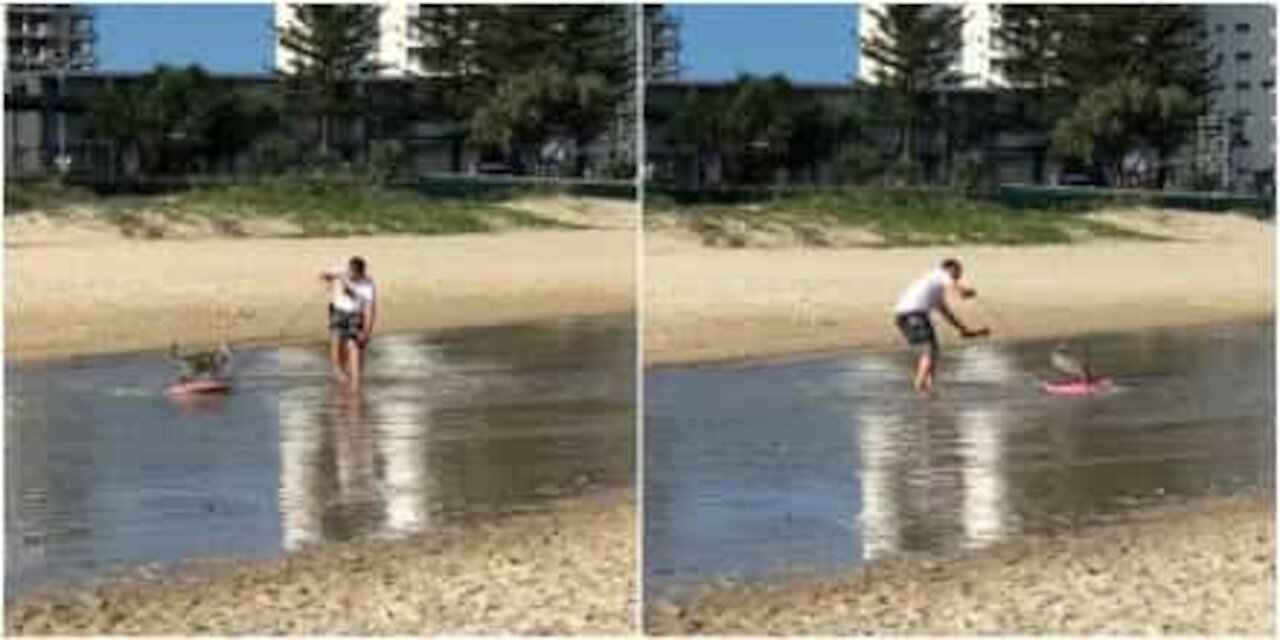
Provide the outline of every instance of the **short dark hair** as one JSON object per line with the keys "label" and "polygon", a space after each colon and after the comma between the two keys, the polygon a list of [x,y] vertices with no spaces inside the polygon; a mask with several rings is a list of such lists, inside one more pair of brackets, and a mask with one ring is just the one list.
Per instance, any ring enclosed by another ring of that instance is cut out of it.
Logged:
{"label": "short dark hair", "polygon": [[349,267],[355,274],[364,275],[366,271],[366,262],[362,257],[356,256],[349,259]]}
{"label": "short dark hair", "polygon": [[940,267],[945,270],[957,270],[962,268],[960,263],[957,259],[953,258],[947,258],[940,263]]}

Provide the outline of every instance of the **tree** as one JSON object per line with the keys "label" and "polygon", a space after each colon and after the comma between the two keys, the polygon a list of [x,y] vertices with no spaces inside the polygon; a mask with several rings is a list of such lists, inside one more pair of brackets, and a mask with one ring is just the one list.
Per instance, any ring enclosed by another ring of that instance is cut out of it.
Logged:
{"label": "tree", "polygon": [[[549,98],[548,90],[563,90],[571,84],[579,94],[576,122],[556,122],[557,127],[568,128],[579,149],[604,132],[613,119],[622,117],[629,100],[634,58],[628,6],[622,5],[457,5],[453,6],[423,6],[413,24],[424,34],[424,45],[418,53],[425,72],[422,82],[429,96],[456,117],[473,125],[483,124],[487,129],[474,139],[504,139],[518,128],[505,121],[515,113],[516,103],[539,103]],[[542,124],[532,124],[529,130],[546,130]],[[553,83],[538,90],[533,87],[543,82]],[[577,163],[582,170],[582,156]]]}
{"label": "tree", "polygon": [[[1002,5],[998,38],[1007,52],[1002,68],[1014,86],[1042,93],[1032,95],[1043,99],[1049,92],[1066,97],[1058,106],[1041,100],[1037,114],[1038,125],[1053,128],[1055,120],[1062,125],[1055,148],[1062,153],[1062,136],[1076,137],[1091,129],[1083,124],[1109,108],[1116,115],[1128,112],[1125,107],[1164,101],[1164,114],[1154,121],[1129,124],[1144,127],[1145,143],[1158,158],[1159,181],[1162,185],[1168,157],[1185,142],[1212,89],[1213,59],[1195,6],[1154,4],[1139,6],[1104,5],[1081,7],[1064,7],[1037,5]],[[1139,100],[1138,93],[1149,94]]]}
{"label": "tree", "polygon": [[876,84],[886,89],[895,99],[894,113],[899,135],[899,157],[903,164],[913,164],[920,156],[919,128],[932,122],[932,108],[937,91],[958,83],[962,76],[953,68],[961,47],[961,34],[964,18],[961,6],[890,4],[870,11],[870,17],[880,25],[877,33],[861,42],[861,55],[875,64],[874,76]]}
{"label": "tree", "polygon": [[554,136],[572,138],[577,146],[597,133],[589,124],[601,122],[600,114],[609,109],[608,88],[601,77],[593,74],[571,75],[555,68],[540,67],[510,78],[497,88],[492,98],[476,111],[470,122],[473,139],[479,143],[498,146],[524,164],[528,159],[537,155],[536,148]]}
{"label": "tree", "polygon": [[693,88],[689,88],[672,110],[665,130],[667,142],[676,152],[678,158],[688,158],[693,162],[694,186],[701,186],[705,180],[704,169],[713,157],[723,156],[725,141],[722,116],[726,111],[724,94],[717,92],[699,92]]}
{"label": "tree", "polygon": [[1162,175],[1144,175],[1140,168],[1151,154],[1160,157],[1164,133],[1198,109],[1196,102],[1185,90],[1177,86],[1154,87],[1137,78],[1120,78],[1105,86],[1095,89],[1080,100],[1071,114],[1059,121],[1052,133],[1053,151],[1062,157],[1088,163],[1097,162],[1106,168],[1113,182],[1122,186],[1138,186],[1153,179],[1158,182]]}
{"label": "tree", "polygon": [[319,147],[324,156],[330,153],[334,126],[339,119],[353,115],[358,103],[357,80],[373,73],[377,67],[374,58],[378,35],[378,22],[381,6],[359,4],[338,4],[324,5],[298,4],[289,6],[293,13],[293,20],[284,28],[279,30],[279,43],[290,55],[288,63],[281,71],[287,78],[291,95],[303,111],[315,117],[319,128]]}
{"label": "tree", "polygon": [[111,144],[111,164],[118,169],[125,165],[132,166],[145,175],[183,173],[227,163],[246,150],[261,133],[275,125],[276,113],[272,104],[250,98],[239,91],[231,90],[197,65],[179,69],[161,65],[132,83],[110,85],[91,98],[88,109],[87,133],[90,137]]}

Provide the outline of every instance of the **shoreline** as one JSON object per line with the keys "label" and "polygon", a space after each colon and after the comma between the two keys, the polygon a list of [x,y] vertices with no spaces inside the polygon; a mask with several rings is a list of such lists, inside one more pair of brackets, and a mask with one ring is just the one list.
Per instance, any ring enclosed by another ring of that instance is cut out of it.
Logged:
{"label": "shoreline", "polygon": [[561,317],[628,313],[634,309],[634,233],[624,228],[591,230],[510,232],[480,236],[378,236],[302,239],[100,240],[63,244],[6,246],[5,351],[11,363],[158,350],[175,341],[192,347],[225,341],[248,346],[326,340],[325,290],[317,276],[322,268],[356,254],[366,256],[381,297],[375,339],[380,334],[543,321]]}
{"label": "shoreline", "polygon": [[1126,635],[1140,633],[1273,635],[1275,627],[1275,494],[1267,489],[1234,496],[1202,498],[1144,509],[1121,522],[1102,524],[1055,535],[1019,537],[986,549],[943,556],[911,555],[891,558],[827,575],[795,575],[757,582],[706,583],[690,596],[646,603],[645,630],[653,635],[841,635],[918,634],[939,635],[1005,633]]}
{"label": "shoreline", "polygon": [[[887,248],[813,248],[729,249],[705,247],[684,238],[658,232],[646,239],[644,368],[783,359],[905,346],[892,322],[892,305],[902,288],[946,256],[958,257],[965,266],[965,283],[979,290],[977,299],[953,303],[957,315],[970,326],[990,326],[995,342],[1154,328],[1262,321],[1275,315],[1275,236],[1273,224],[1235,215],[1125,211],[1108,213],[1106,218],[1150,234],[1163,234],[1164,240],[1095,240],[1076,244],[1012,246],[970,245]],[[963,341],[939,319],[936,326],[944,353]]]}
{"label": "shoreline", "polygon": [[17,635],[187,634],[422,635],[428,634],[625,635],[635,629],[635,494],[630,488],[612,488],[561,499],[545,511],[516,514],[496,520],[462,524],[393,541],[371,539],[325,544],[272,559],[193,559],[159,575],[142,573],[79,586],[34,587],[5,606],[5,631]]}
{"label": "shoreline", "polygon": [[[704,368],[737,368],[781,366],[815,360],[825,360],[876,354],[907,354],[913,351],[901,340],[883,339],[857,343],[829,344],[815,340],[810,347],[792,343],[762,345],[746,354],[730,354],[723,350],[711,349],[704,353],[693,352],[664,354],[659,360],[645,363],[645,371],[660,372],[679,369],[684,370]],[[943,340],[943,358],[950,350],[970,345],[1012,343],[1040,340],[1051,338],[1079,338],[1095,335],[1150,330],[1173,330],[1274,323],[1276,317],[1273,313],[1257,315],[1242,313],[1235,316],[1226,315],[1210,319],[1150,324],[1115,324],[1084,327],[1074,330],[1051,331],[1047,330],[1027,331],[970,342],[955,340],[949,344]]]}

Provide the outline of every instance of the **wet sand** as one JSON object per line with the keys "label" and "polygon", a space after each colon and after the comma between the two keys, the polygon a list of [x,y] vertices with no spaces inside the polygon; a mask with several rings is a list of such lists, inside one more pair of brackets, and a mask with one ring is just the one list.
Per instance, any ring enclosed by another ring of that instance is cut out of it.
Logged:
{"label": "wet sand", "polygon": [[317,274],[355,254],[366,257],[380,293],[378,332],[514,323],[564,316],[627,312],[634,308],[635,234],[626,221],[634,219],[634,205],[624,202],[588,207],[553,199],[535,202],[544,218],[561,209],[578,224],[594,225],[582,230],[515,231],[480,235],[438,236],[377,236],[301,239],[264,237],[131,240],[95,221],[52,222],[28,215],[6,220],[5,283],[6,356],[17,360],[125,352],[166,347],[173,341],[194,345],[229,340],[235,343],[271,343],[324,340],[326,291]]}
{"label": "wet sand", "polygon": [[761,585],[722,584],[704,587],[695,599],[679,602],[659,601],[649,606],[645,629],[654,634],[789,634],[796,635],[1048,633],[1063,634],[1251,634],[1271,636],[1275,633],[1274,494],[1204,500],[1147,511],[1139,523],[1095,528],[1070,536],[1019,540],[971,555],[947,558],[906,557],[880,562],[831,578],[794,578]]}
{"label": "wet sand", "polygon": [[[1271,317],[1274,313],[1274,227],[1239,215],[1138,210],[1097,214],[1104,219],[1167,238],[1167,242],[1099,240],[1070,245],[1014,247],[970,246],[884,249],[868,248],[828,249],[815,248],[723,249],[705,247],[686,237],[660,232],[646,234],[645,356],[649,365],[782,357],[830,351],[899,346],[900,339],[890,320],[890,309],[901,289],[944,257],[955,256],[965,262],[967,283],[979,290],[977,301],[956,304],[957,313],[972,324],[990,325],[997,341],[1113,330],[1235,322]],[[938,327],[944,345],[960,340],[950,328]]]}
{"label": "wet sand", "polygon": [[6,631],[12,634],[45,635],[140,634],[198,634],[415,635],[432,634],[621,635],[633,633],[636,592],[634,495],[626,491],[601,493],[566,502],[563,509],[419,536],[396,542],[366,542],[330,546],[269,562],[221,561],[194,564],[189,570],[168,578],[140,576],[97,587],[26,595],[6,609]]}

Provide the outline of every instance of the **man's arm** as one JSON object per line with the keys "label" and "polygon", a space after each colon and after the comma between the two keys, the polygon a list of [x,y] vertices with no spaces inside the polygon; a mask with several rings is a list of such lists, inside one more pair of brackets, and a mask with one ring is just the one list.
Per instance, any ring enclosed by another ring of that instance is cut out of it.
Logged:
{"label": "man's arm", "polygon": [[976,289],[964,286],[952,280],[951,284],[951,288],[957,295],[963,299],[971,298],[976,296]]}
{"label": "man's arm", "polygon": [[963,324],[944,302],[938,306],[938,310],[943,317],[965,338],[970,338],[988,335],[989,330],[985,328],[972,330]]}

